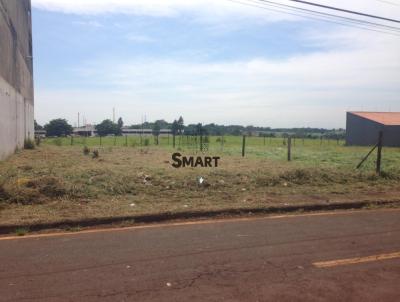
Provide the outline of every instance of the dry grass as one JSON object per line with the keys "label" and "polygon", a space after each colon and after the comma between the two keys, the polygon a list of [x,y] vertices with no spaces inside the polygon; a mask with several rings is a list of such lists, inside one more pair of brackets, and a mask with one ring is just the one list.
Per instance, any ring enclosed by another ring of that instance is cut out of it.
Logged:
{"label": "dry grass", "polygon": [[[38,222],[52,222],[65,219],[75,219],[146,214],[152,213],[203,210],[213,210],[229,208],[249,208],[288,204],[364,200],[381,200],[398,198],[399,194],[400,173],[392,171],[379,178],[373,172],[361,172],[347,168],[329,167],[320,168],[302,163],[278,161],[257,157],[242,158],[237,156],[222,155],[220,168],[194,168],[174,169],[170,163],[171,152],[166,149],[109,147],[99,148],[99,158],[84,155],[82,147],[67,147],[43,146],[33,150],[28,150],[15,155],[7,161],[0,163],[0,218],[3,224],[16,224]],[[205,180],[204,185],[199,185],[198,179],[201,175]]]}

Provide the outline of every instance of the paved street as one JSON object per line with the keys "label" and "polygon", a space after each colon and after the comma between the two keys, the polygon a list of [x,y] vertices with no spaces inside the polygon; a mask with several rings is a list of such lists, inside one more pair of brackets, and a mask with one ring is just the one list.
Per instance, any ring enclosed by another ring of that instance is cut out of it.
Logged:
{"label": "paved street", "polygon": [[400,301],[400,210],[372,210],[363,211],[260,218],[175,224],[69,234],[60,234],[22,238],[1,238],[0,243],[0,301]]}

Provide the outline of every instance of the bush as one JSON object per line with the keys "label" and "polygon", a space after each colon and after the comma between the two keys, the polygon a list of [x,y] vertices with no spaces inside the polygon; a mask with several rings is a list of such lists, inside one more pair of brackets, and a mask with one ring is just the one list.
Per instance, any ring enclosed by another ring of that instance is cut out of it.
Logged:
{"label": "bush", "polygon": [[145,138],[144,141],[144,146],[149,146],[150,144],[150,140],[147,138]]}
{"label": "bush", "polygon": [[85,155],[89,155],[90,151],[90,149],[86,146],[84,146],[83,151],[84,156]]}
{"label": "bush", "polygon": [[92,153],[92,158],[94,159],[99,157],[99,151],[98,150],[94,150]]}
{"label": "bush", "polygon": [[28,139],[25,139],[24,144],[24,149],[27,149],[31,150],[35,149],[35,145],[33,141],[33,139],[32,141],[29,137]]}

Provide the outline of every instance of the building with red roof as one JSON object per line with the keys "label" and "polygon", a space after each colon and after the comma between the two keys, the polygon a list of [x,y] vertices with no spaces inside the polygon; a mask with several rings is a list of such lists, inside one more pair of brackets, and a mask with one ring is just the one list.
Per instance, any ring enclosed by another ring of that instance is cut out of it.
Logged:
{"label": "building with red roof", "polygon": [[383,142],[384,146],[396,147],[400,147],[400,112],[347,112],[346,139],[347,145],[357,145],[362,146],[375,145],[378,141],[380,131],[383,131]]}

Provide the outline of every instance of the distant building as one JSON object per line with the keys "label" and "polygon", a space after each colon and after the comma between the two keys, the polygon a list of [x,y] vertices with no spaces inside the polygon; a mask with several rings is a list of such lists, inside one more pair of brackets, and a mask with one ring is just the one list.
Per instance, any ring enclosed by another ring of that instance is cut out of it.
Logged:
{"label": "distant building", "polygon": [[46,130],[35,130],[35,137],[38,138],[45,138],[46,136]]}
{"label": "distant building", "polygon": [[[143,135],[153,135],[153,130],[151,129],[132,129],[124,127],[122,129],[122,135],[134,136]],[[169,129],[161,129],[160,132],[160,136],[172,134],[172,131]]]}
{"label": "distant building", "polygon": [[[87,126],[77,127],[73,128],[73,135],[78,136],[83,136],[90,137],[97,136],[98,134],[96,129],[95,126],[91,125],[85,125]],[[151,129],[131,129],[123,126],[122,131],[122,135],[125,136],[125,135],[132,136],[149,135],[153,135],[153,130]],[[160,132],[160,136],[172,134],[171,130],[169,129],[161,129]]]}
{"label": "distant building", "polygon": [[90,137],[98,135],[97,134],[97,130],[96,132],[95,126],[91,125],[85,125],[87,126],[77,127],[73,128],[73,135],[78,136],[83,136]]}
{"label": "distant building", "polygon": [[368,146],[377,144],[379,136],[379,132],[383,131],[383,146],[400,147],[400,112],[348,112],[347,115],[346,138],[346,144],[349,145]]}
{"label": "distant building", "polygon": [[31,5],[30,0],[0,0],[0,160],[4,159],[15,151],[16,149],[24,147],[24,142],[27,138],[34,139],[34,104],[33,81],[32,46]]}

